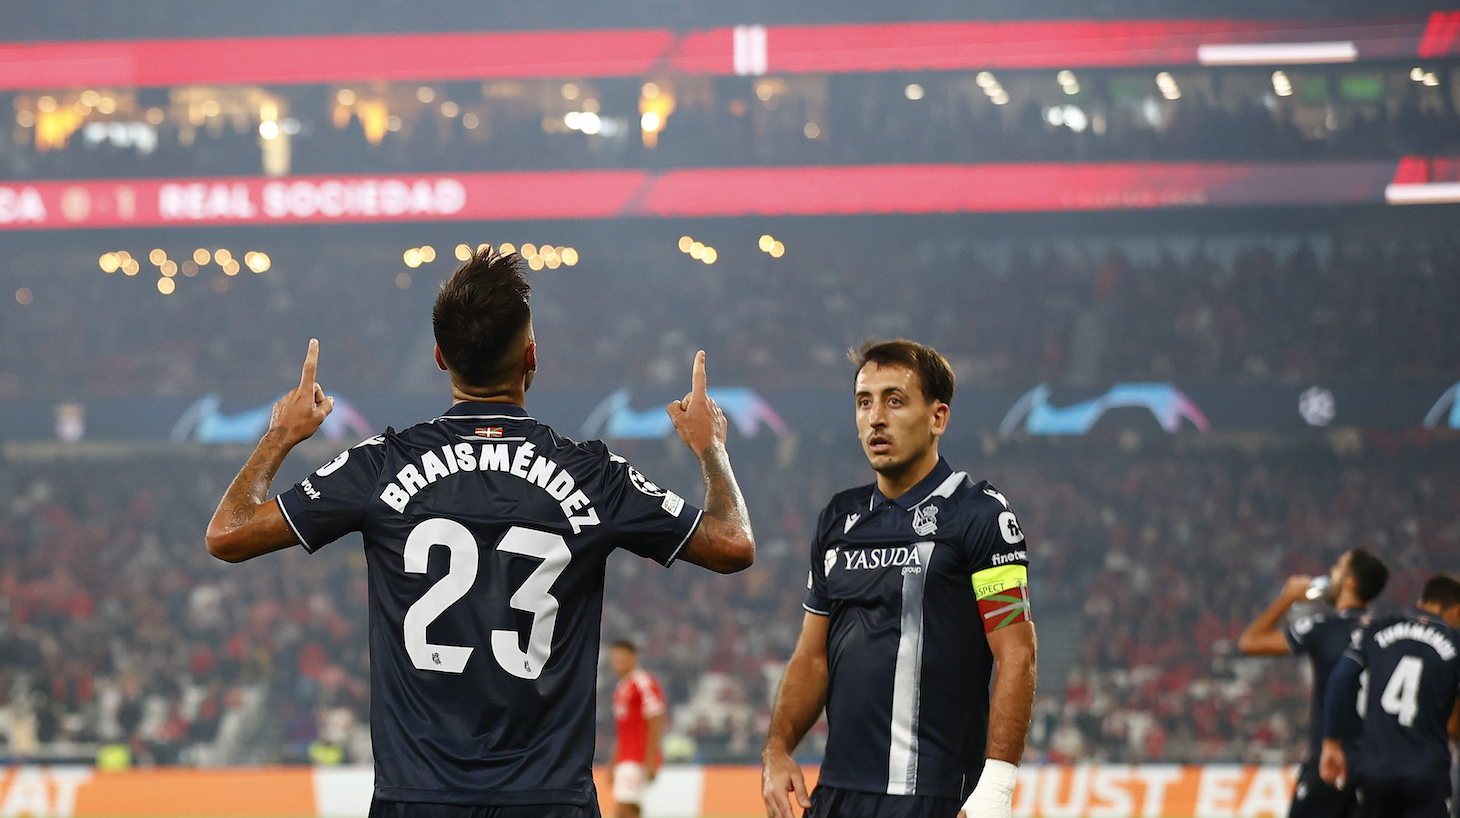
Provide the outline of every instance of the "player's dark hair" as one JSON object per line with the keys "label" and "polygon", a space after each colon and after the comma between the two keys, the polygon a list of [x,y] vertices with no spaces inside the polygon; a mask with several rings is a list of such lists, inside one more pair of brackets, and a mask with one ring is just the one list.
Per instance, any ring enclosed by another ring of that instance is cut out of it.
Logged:
{"label": "player's dark hair", "polygon": [[611,644],[610,648],[618,648],[627,650],[633,653],[637,654],[638,650],[635,643],[627,639],[618,639]]}
{"label": "player's dark hair", "polygon": [[1444,610],[1460,604],[1460,580],[1446,574],[1436,574],[1428,579],[1423,587],[1421,595],[1421,602],[1435,604]]}
{"label": "player's dark hair", "polygon": [[447,367],[463,385],[475,387],[496,387],[513,374],[519,361],[511,354],[530,323],[531,314],[528,302],[531,289],[522,271],[520,258],[514,253],[498,254],[493,247],[478,249],[443,285],[434,304],[432,319],[435,338]]}
{"label": "player's dark hair", "polygon": [[885,341],[869,339],[859,347],[849,350],[848,356],[855,365],[857,374],[869,363],[875,363],[880,366],[895,365],[906,367],[917,374],[925,399],[930,402],[936,400],[946,404],[951,403],[955,388],[955,376],[947,360],[931,346],[904,339]]}
{"label": "player's dark hair", "polygon": [[1349,553],[1349,571],[1355,580],[1355,590],[1361,602],[1366,604],[1380,595],[1387,583],[1389,571],[1381,560],[1361,548],[1354,548]]}

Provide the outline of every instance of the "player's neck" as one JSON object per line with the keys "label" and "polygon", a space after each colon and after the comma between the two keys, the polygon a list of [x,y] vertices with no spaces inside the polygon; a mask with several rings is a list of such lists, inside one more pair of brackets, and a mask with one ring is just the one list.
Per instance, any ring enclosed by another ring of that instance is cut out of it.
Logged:
{"label": "player's neck", "polygon": [[1335,602],[1335,610],[1341,613],[1350,610],[1362,610],[1366,609],[1366,605],[1356,597],[1345,592],[1340,594],[1339,598]]}
{"label": "player's neck", "polygon": [[525,389],[519,387],[515,389],[468,391],[453,383],[451,389],[453,405],[465,402],[504,403],[525,406]]}
{"label": "player's neck", "polygon": [[888,499],[895,499],[905,493],[929,475],[939,462],[939,455],[935,444],[922,457],[895,473],[888,471],[878,471],[876,481],[878,490]]}

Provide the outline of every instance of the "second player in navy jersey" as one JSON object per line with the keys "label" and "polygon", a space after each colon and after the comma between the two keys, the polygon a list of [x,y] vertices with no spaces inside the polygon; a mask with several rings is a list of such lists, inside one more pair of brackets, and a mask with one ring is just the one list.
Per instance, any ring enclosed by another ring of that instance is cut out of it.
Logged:
{"label": "second player in navy jersey", "polygon": [[[932,349],[906,340],[867,345],[858,353],[855,392],[857,425],[877,482],[837,494],[821,513],[812,547],[802,634],[778,690],[763,758],[763,795],[770,817],[791,818],[791,796],[814,818],[869,815],[879,818],[1007,818],[1031,710],[1035,679],[1035,634],[1029,609],[1026,538],[1007,499],[991,485],[955,470],[938,456],[937,442],[947,426],[954,377],[945,360]],[[789,755],[825,707],[828,723],[827,746],[816,791],[807,795],[801,771]]]}
{"label": "second player in navy jersey", "polygon": [[368,565],[373,748],[376,771],[372,816],[448,818],[490,812],[495,816],[597,816],[592,773],[597,658],[606,559],[618,547],[667,565],[680,558],[725,573],[746,567],[754,558],[754,543],[744,504],[725,453],[725,417],[706,394],[704,352],[696,355],[691,393],[667,407],[675,428],[700,461],[707,492],[704,512],[655,484],[599,442],[571,442],[529,416],[523,404],[537,364],[526,286],[516,256],[475,254],[442,288],[433,315],[438,365],[451,375],[453,404],[442,416],[398,432],[388,429],[338,456],[276,499],[265,499],[273,476],[290,448],[316,431],[333,404],[315,380],[318,344],[311,341],[300,386],[276,403],[269,431],[224,497],[207,531],[209,551],[233,562],[299,543],[312,552],[349,532],[361,532]]}
{"label": "second player in navy jersey", "polygon": [[[1355,787],[1364,818],[1446,818],[1449,813],[1451,749],[1460,715],[1460,631],[1460,581],[1438,574],[1426,582],[1417,608],[1409,613],[1375,619],[1363,629],[1329,680],[1324,720],[1325,732],[1321,764],[1322,777],[1333,785]],[[1357,760],[1351,763],[1340,739],[1357,693],[1363,722]]]}
{"label": "second player in navy jersey", "polygon": [[[1336,610],[1332,613],[1319,613],[1299,618],[1285,628],[1279,627],[1293,604],[1309,599],[1312,577],[1290,576],[1278,598],[1246,628],[1239,640],[1239,649],[1246,655],[1301,655],[1309,658],[1314,679],[1310,712],[1310,740],[1307,754],[1300,770],[1289,812],[1289,818],[1348,818],[1358,806],[1354,792],[1332,787],[1322,780],[1318,770],[1323,734],[1323,717],[1326,688],[1330,674],[1351,644],[1354,634],[1368,622],[1367,605],[1382,592],[1390,574],[1382,562],[1362,549],[1354,549],[1341,555],[1329,572],[1321,599]],[[1345,748],[1352,754],[1356,752],[1356,742],[1348,741]]]}

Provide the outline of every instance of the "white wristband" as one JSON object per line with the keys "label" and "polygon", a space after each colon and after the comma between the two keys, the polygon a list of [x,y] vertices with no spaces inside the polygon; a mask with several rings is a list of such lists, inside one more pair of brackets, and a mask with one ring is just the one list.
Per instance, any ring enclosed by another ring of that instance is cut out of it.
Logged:
{"label": "white wristband", "polygon": [[971,818],[979,818],[986,815],[1009,815],[1011,810],[1018,769],[1017,765],[995,759],[986,759],[983,770],[977,785],[962,807],[963,811]]}

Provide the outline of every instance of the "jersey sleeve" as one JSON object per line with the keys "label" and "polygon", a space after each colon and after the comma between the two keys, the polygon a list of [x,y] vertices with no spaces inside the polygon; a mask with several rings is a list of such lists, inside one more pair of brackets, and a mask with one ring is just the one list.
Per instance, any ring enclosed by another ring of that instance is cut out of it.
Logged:
{"label": "jersey sleeve", "polygon": [[641,715],[646,719],[664,715],[667,711],[665,701],[657,681],[646,672],[636,686],[640,700]]}
{"label": "jersey sleeve", "polygon": [[[828,617],[831,612],[831,604],[827,583],[827,575],[830,563],[827,558],[827,547],[825,534],[827,527],[825,523],[831,513],[829,505],[820,516],[810,550],[810,564],[807,581],[807,595],[802,607],[808,612]],[[835,560],[835,553],[831,552],[831,559]]]}
{"label": "jersey sleeve", "polygon": [[369,439],[342,453],[291,488],[278,496],[278,503],[285,519],[306,550],[311,553],[346,534],[361,529],[367,504],[374,498],[383,456],[382,437]]}
{"label": "jersey sleeve", "polygon": [[971,580],[985,632],[989,633],[1022,622],[1032,622],[1032,615],[1028,585],[1028,554],[1025,534],[1004,496],[989,486],[982,491],[991,499],[971,519],[965,537],[965,546],[970,557]]}
{"label": "jersey sleeve", "polygon": [[615,546],[668,566],[675,560],[698,526],[703,512],[673,492],[661,488],[620,457],[610,454],[606,474],[605,494],[602,502],[615,533]]}
{"label": "jersey sleeve", "polygon": [[1295,655],[1301,655],[1309,653],[1311,649],[1310,638],[1319,619],[1315,616],[1305,616],[1292,622],[1283,632],[1290,654]]}

